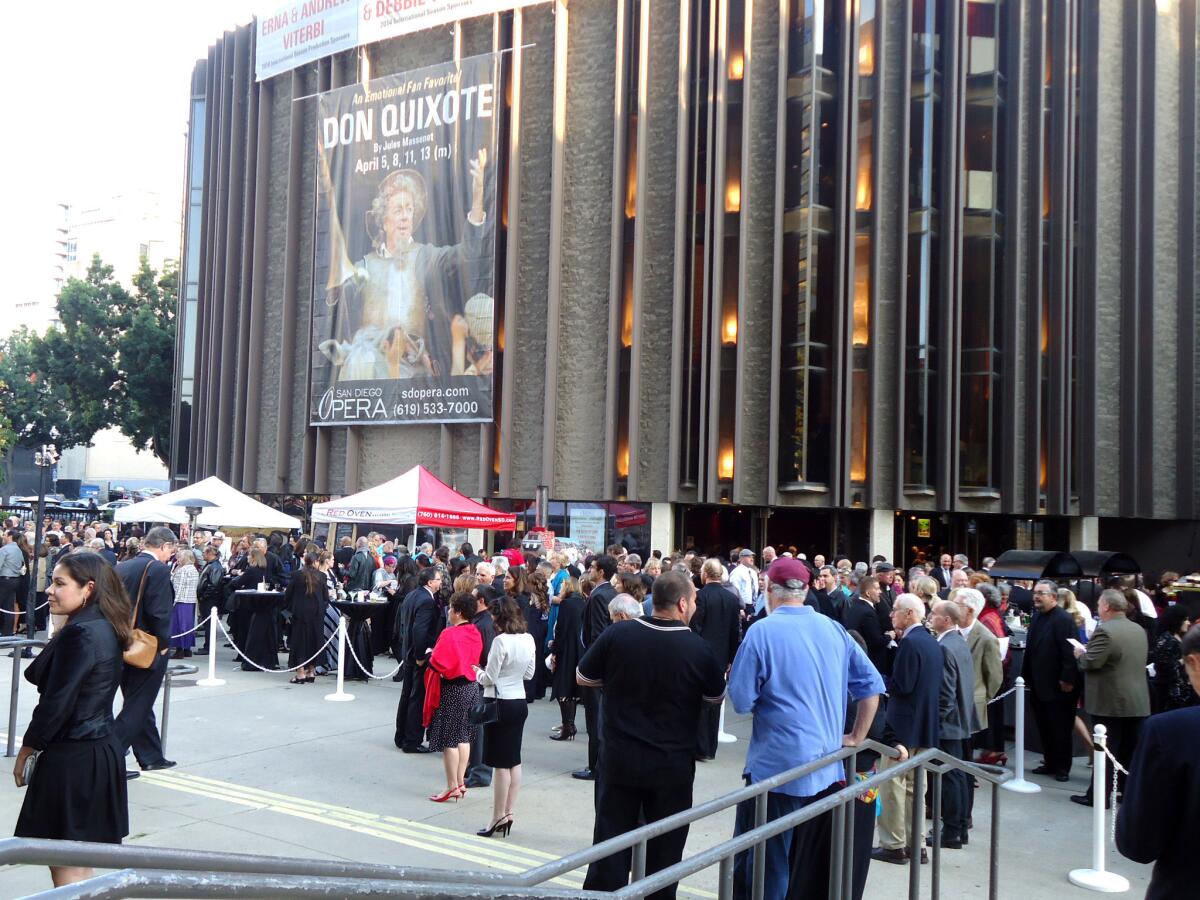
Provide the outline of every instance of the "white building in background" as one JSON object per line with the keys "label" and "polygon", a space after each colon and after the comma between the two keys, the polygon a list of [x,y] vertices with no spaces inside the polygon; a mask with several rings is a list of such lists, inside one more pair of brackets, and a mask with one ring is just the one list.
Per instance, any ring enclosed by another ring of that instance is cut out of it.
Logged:
{"label": "white building in background", "polygon": [[60,482],[66,479],[79,480],[83,485],[99,485],[101,498],[107,498],[108,489],[119,486],[129,489],[153,487],[168,490],[168,470],[150,450],[140,451],[115,427],[97,433],[93,438],[91,447],[78,446],[63,452],[58,467],[57,476]]}
{"label": "white building in background", "polygon": [[57,296],[68,278],[84,278],[95,254],[114,269],[114,277],[129,288],[144,256],[158,273],[169,262],[178,262],[180,241],[179,202],[152,191],[139,191],[109,197],[102,202],[77,204],[57,203],[31,213],[27,226],[45,234],[45,256],[31,261],[29,270],[13,280],[0,296],[0,335],[5,335],[23,326],[41,333],[57,321]]}
{"label": "white building in background", "polygon": [[167,262],[178,262],[181,236],[178,197],[165,198],[155,191],[137,191],[114,196],[99,203],[72,207],[69,214],[66,272],[68,277],[84,277],[94,255],[98,254],[104,262],[114,267],[114,278],[130,287],[144,256],[154,270],[161,272]]}

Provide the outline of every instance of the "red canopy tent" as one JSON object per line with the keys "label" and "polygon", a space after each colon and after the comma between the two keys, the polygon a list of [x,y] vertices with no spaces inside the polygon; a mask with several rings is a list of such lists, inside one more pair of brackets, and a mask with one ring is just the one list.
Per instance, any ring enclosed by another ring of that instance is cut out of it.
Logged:
{"label": "red canopy tent", "polygon": [[496,511],[457,492],[419,464],[393,480],[349,496],[314,505],[312,515],[313,522],[366,522],[422,525],[443,528],[467,528],[515,531],[515,514]]}

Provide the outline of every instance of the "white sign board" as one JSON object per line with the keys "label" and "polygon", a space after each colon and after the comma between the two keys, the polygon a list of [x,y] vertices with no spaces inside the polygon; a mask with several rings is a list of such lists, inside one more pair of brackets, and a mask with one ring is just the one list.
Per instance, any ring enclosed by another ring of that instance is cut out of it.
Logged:
{"label": "white sign board", "polygon": [[261,16],[257,22],[255,56],[255,78],[259,81],[337,52],[357,46],[360,14],[357,0],[295,0],[272,13]]}

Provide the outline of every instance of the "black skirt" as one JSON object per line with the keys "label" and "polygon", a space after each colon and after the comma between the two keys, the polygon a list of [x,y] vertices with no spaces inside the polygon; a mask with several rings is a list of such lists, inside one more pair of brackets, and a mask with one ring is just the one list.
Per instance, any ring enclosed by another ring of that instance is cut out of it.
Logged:
{"label": "black skirt", "polygon": [[55,741],[40,754],[31,782],[27,788],[14,833],[16,837],[118,843],[129,833],[127,791],[123,753],[116,745],[114,737],[108,737],[85,741]]}
{"label": "black skirt", "polygon": [[498,722],[484,726],[483,760],[485,765],[495,768],[512,768],[521,764],[521,750],[524,724],[528,716],[528,702],[523,698],[518,699],[502,699],[498,701],[499,717]]}
{"label": "black skirt", "polygon": [[467,714],[479,695],[479,685],[475,682],[464,679],[442,680],[439,706],[436,709],[428,730],[428,744],[431,750],[440,752],[448,748],[470,743],[474,737],[476,728],[468,723]]}

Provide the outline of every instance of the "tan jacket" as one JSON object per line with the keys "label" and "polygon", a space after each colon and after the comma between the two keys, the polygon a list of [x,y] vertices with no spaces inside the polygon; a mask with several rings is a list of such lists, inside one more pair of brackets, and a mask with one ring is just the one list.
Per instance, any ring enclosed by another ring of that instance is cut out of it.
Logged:
{"label": "tan jacket", "polygon": [[973,660],[974,682],[974,703],[982,730],[988,728],[987,704],[999,691],[1003,681],[1003,669],[998,640],[990,630],[976,621],[966,636],[966,641]]}
{"label": "tan jacket", "polygon": [[1087,645],[1087,653],[1077,660],[1080,669],[1086,673],[1085,706],[1088,714],[1115,717],[1144,717],[1150,715],[1150,707],[1147,670],[1148,646],[1145,630],[1121,614],[1097,626]]}

